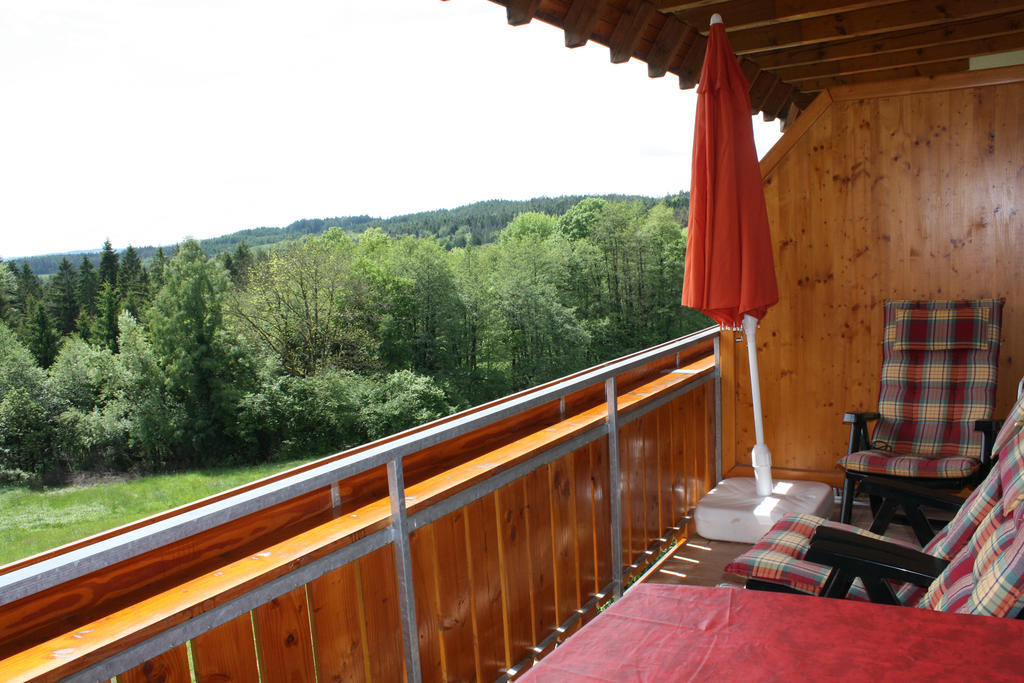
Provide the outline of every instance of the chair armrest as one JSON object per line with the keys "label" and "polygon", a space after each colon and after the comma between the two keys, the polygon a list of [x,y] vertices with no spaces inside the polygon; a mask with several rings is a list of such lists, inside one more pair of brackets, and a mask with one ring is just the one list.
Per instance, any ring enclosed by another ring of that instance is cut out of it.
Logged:
{"label": "chair armrest", "polygon": [[904,480],[875,477],[867,477],[860,482],[860,491],[872,495],[891,500],[895,503],[899,504],[922,505],[954,512],[960,509],[964,501],[963,497],[937,490],[925,488]]}
{"label": "chair armrest", "polygon": [[888,581],[909,582],[926,588],[947,567],[947,561],[904,546],[874,539],[850,532],[823,526],[816,531],[805,558],[808,561],[833,567],[823,595],[830,597],[845,597],[854,579],[861,578],[872,602],[899,604],[894,591]]}
{"label": "chair armrest", "polygon": [[866,449],[870,447],[870,439],[868,433],[867,422],[879,419],[880,415],[876,412],[846,412],[843,416],[843,422],[847,424],[851,424],[850,437],[848,447],[848,453],[855,453]]}
{"label": "chair armrest", "polygon": [[974,424],[974,430],[982,433],[981,472],[982,476],[986,475],[992,464],[994,442],[996,436],[1002,425],[1003,420],[977,420]]}

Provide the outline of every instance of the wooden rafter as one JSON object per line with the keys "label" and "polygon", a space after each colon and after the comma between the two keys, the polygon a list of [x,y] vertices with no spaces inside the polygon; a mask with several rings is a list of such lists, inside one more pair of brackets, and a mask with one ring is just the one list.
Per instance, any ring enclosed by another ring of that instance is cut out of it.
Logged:
{"label": "wooden rafter", "polygon": [[576,47],[592,41],[609,47],[613,64],[636,58],[647,62],[650,77],[677,75],[681,89],[696,86],[703,63],[709,17],[716,12],[723,16],[731,44],[750,83],[751,105],[768,119],[793,117],[809,105],[817,91],[836,86],[968,70],[971,57],[1024,50],[1024,0],[491,0],[506,7],[510,24],[523,24],[535,18],[564,29],[567,46]]}

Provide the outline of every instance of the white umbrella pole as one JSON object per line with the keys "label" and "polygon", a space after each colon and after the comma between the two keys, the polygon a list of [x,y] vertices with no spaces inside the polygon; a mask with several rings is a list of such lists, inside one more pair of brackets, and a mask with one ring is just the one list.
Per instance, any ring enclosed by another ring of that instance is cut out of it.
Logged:
{"label": "white umbrella pole", "polygon": [[751,457],[755,476],[756,492],[758,496],[769,496],[772,492],[773,486],[771,472],[771,454],[765,442],[764,437],[758,366],[756,350],[756,331],[758,320],[752,316],[744,314],[743,325],[746,338],[752,395],[753,409],[755,428],[755,445],[752,450]]}

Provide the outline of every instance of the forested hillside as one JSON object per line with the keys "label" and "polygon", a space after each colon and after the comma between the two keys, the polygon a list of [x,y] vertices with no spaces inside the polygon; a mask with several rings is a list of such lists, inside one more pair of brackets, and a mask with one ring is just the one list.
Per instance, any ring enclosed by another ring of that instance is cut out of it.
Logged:
{"label": "forested hillside", "polygon": [[685,240],[676,206],[586,198],[558,216],[540,212],[519,212],[491,242],[452,247],[438,236],[390,235],[377,226],[358,234],[337,226],[269,250],[253,250],[244,242],[213,257],[191,240],[168,252],[158,248],[147,266],[131,247],[119,254],[106,243],[96,262],[63,260],[45,284],[27,264],[0,263],[0,478],[15,480],[75,470],[149,471],[322,455],[394,432],[705,326],[709,320],[679,305]]}
{"label": "forested hillside", "polygon": [[[378,227],[386,234],[394,236],[409,235],[420,237],[436,237],[445,248],[488,243],[517,215],[524,212],[537,212],[560,216],[585,197],[581,196],[563,196],[552,198],[544,197],[521,201],[499,200],[482,201],[453,209],[444,209],[397,216],[386,219],[358,216],[298,220],[284,227],[262,227],[242,230],[219,237],[200,240],[199,244],[208,257],[234,251],[243,243],[251,249],[292,241],[308,235],[320,234],[334,226],[353,234],[360,233],[371,227]],[[45,278],[56,273],[64,257],[76,265],[86,256],[97,266],[100,253],[93,251],[54,254],[12,259],[19,263],[26,262],[37,276]],[[607,201],[639,201],[647,207],[653,206],[658,200],[648,197],[621,195],[605,195],[598,197]],[[142,262],[148,264],[156,254],[158,246],[135,246],[135,251]],[[679,194],[665,199],[671,205],[683,211],[688,204],[688,194]]]}

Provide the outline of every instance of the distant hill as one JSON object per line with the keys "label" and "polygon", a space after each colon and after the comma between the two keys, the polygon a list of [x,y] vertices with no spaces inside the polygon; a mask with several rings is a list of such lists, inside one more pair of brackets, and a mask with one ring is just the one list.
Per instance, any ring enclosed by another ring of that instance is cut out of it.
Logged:
{"label": "distant hill", "polygon": [[[298,220],[284,227],[261,227],[242,230],[219,237],[200,240],[200,244],[206,254],[212,256],[225,251],[232,251],[243,241],[251,248],[260,248],[324,232],[331,227],[339,227],[347,232],[360,233],[371,227],[379,227],[387,234],[395,236],[408,235],[437,238],[447,247],[491,242],[497,233],[519,214],[525,212],[538,212],[561,215],[588,195],[543,197],[520,201],[502,200],[487,200],[455,208],[415,213],[383,219],[364,215],[356,216]],[[98,265],[99,244],[95,250],[53,254],[11,259],[16,262],[27,262],[36,274],[44,277],[56,272],[62,259],[66,257],[77,267],[84,255]],[[663,199],[643,196],[610,194],[598,196],[609,201],[638,201],[649,207]],[[143,262],[148,262],[156,252],[157,246],[135,247]],[[667,198],[677,210],[686,204],[684,194]],[[162,245],[168,253],[176,245]],[[128,245],[114,245],[119,252]]]}

